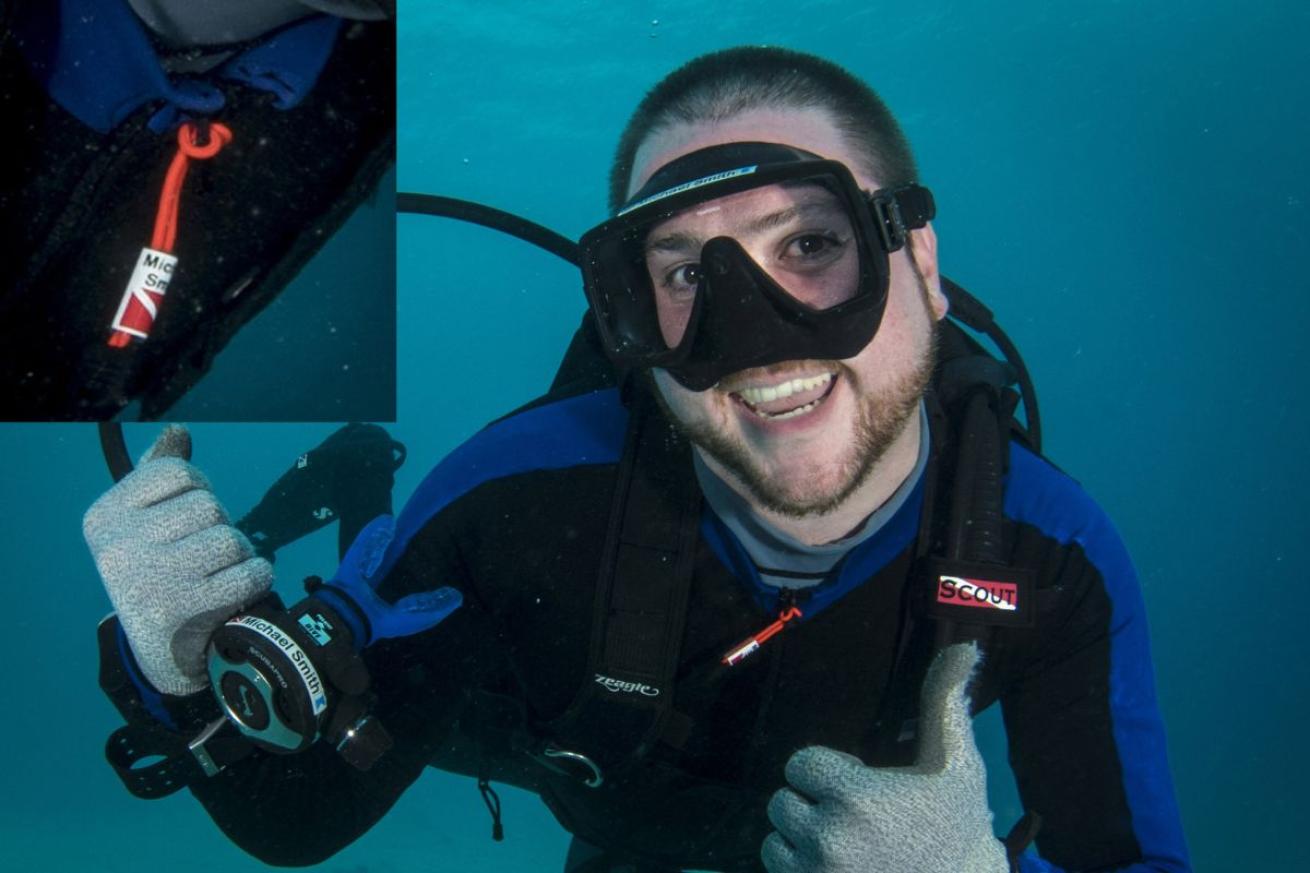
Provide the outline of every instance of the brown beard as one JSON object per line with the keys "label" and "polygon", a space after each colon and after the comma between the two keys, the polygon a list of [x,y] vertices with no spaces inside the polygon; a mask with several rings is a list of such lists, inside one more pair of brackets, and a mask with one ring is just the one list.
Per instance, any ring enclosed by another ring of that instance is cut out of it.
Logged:
{"label": "brown beard", "polygon": [[[778,515],[795,518],[826,514],[837,508],[868,480],[874,469],[914,416],[930,383],[937,356],[939,326],[931,310],[926,286],[920,277],[922,296],[930,327],[929,341],[923,354],[910,371],[877,396],[869,395],[860,398],[855,431],[856,450],[849,457],[842,472],[843,485],[836,491],[806,500],[800,500],[777,489],[769,477],[753,460],[744,445],[718,432],[710,426],[684,422],[673,415],[656,385],[651,387],[666,417],[684,436],[729,471],[749,491],[754,503]],[[827,362],[844,378],[849,378],[849,368],[839,361]]]}

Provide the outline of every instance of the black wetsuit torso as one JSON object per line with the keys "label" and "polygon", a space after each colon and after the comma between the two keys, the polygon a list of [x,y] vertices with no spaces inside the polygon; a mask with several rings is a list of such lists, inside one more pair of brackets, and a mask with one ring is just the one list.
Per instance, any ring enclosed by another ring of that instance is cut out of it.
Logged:
{"label": "black wetsuit torso", "polygon": [[[771,794],[784,784],[783,763],[800,747],[820,743],[885,765],[873,737],[894,655],[913,622],[906,603],[926,484],[875,535],[855,548],[811,596],[803,619],[735,668],[713,667],[723,653],[773,620],[776,608],[739,544],[708,508],[701,519],[674,708],[687,731],[679,743],[663,743],[596,789],[541,767],[520,752],[486,700],[520,700],[530,724],[544,724],[565,710],[588,676],[593,605],[627,412],[613,389],[541,401],[488,427],[445,459],[427,478],[399,517],[380,593],[388,599],[449,584],[464,592],[465,605],[437,628],[420,636],[379,643],[365,652],[380,700],[376,711],[397,745],[369,772],[354,771],[321,743],[300,756],[280,757],[259,753],[192,788],[217,822],[237,844],[270,863],[304,864],[322,860],[366,831],[430,764],[539,791],[563,825],[586,842],[659,869],[759,870],[758,847],[770,828],[763,810]],[[974,693],[975,710],[1002,702],[1012,763],[1025,806],[1044,817],[1038,844],[1045,859],[1066,869],[1184,870],[1187,864],[1154,699],[1143,609],[1130,561],[1107,518],[1074,482],[1016,443],[1011,450],[1005,502],[1006,544],[1012,560],[1037,573],[1037,627],[995,633]]]}

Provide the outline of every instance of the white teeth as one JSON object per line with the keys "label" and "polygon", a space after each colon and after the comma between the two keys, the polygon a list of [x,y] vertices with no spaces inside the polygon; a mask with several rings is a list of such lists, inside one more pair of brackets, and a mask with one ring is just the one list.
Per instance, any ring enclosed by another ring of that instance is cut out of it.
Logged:
{"label": "white teeth", "polygon": [[759,410],[755,410],[755,414],[771,420],[783,420],[798,416],[808,412],[816,407],[820,403],[822,398],[783,413],[773,414],[766,413]]}
{"label": "white teeth", "polygon": [[[802,391],[807,391],[826,384],[832,380],[832,373],[826,373],[807,378],[796,378],[775,386],[757,387],[747,387],[736,393],[751,406],[785,398]],[[810,409],[813,404],[806,405],[776,417],[785,417]]]}

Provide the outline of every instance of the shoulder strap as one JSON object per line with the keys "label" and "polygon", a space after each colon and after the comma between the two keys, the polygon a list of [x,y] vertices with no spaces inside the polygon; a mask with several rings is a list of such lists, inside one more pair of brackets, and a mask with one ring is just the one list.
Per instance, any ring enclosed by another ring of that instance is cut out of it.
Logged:
{"label": "shoulder strap", "polygon": [[870,739],[882,765],[909,765],[917,755],[917,720],[922,680],[936,652],[953,643],[976,641],[984,650],[992,646],[998,627],[1031,625],[1033,619],[1032,574],[1027,568],[1009,566],[1004,539],[1004,476],[1007,470],[1011,432],[1022,434],[1013,417],[1019,397],[1010,386],[1017,380],[1013,367],[992,357],[960,329],[948,323],[943,329],[942,356],[930,401],[934,447],[916,553],[895,662]]}
{"label": "shoulder strap", "polygon": [[947,513],[934,527],[941,536],[923,563],[930,586],[921,587],[922,609],[937,622],[937,647],[968,640],[984,641],[993,626],[1030,626],[1032,621],[1031,573],[1009,566],[1004,537],[1004,478],[1008,468],[1010,435],[1017,427],[1013,418],[1019,397],[1010,386],[1018,379],[1014,368],[989,356],[970,341],[971,349],[961,356],[942,358],[937,396],[950,421],[947,427],[951,449],[941,482],[949,483],[949,503],[941,508]]}
{"label": "shoulder strap", "polygon": [[690,471],[690,447],[657,413],[652,397],[635,390],[625,448],[619,470],[597,588],[586,681],[565,713],[544,727],[556,746],[542,748],[540,755],[556,763],[585,757],[601,775],[641,756],[678,723],[670,708],[686,616],[702,497]]}

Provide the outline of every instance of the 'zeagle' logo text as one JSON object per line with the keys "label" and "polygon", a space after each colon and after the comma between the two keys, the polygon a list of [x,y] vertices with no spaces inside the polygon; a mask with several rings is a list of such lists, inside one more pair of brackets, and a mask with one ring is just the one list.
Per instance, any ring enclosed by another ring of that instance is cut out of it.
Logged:
{"label": "'zeagle' logo text", "polygon": [[1014,583],[968,578],[956,576],[943,575],[939,577],[936,602],[951,605],[997,609],[1005,611],[1016,611],[1018,607],[1018,585]]}
{"label": "'zeagle' logo text", "polygon": [[595,682],[613,693],[631,693],[635,692],[647,696],[654,697],[660,694],[660,689],[641,683],[620,680],[600,674],[595,674]]}

